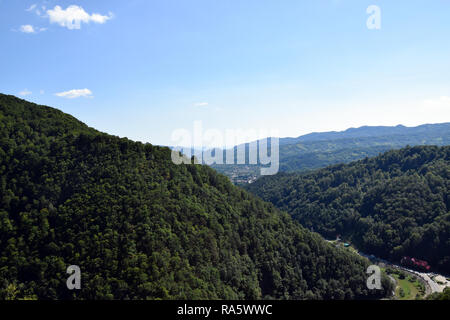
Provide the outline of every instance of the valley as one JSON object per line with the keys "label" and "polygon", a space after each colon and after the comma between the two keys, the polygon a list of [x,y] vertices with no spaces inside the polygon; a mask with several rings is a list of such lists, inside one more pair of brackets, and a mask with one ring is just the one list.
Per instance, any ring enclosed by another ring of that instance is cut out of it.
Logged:
{"label": "valley", "polygon": [[[261,178],[243,189],[232,185],[228,179],[207,166],[171,163],[171,149],[136,142],[102,133],[55,109],[30,103],[12,96],[0,95],[1,169],[0,247],[2,254],[0,261],[1,284],[0,295],[3,299],[213,299],[379,299],[388,297],[393,289],[391,280],[383,274],[383,291],[369,291],[365,286],[365,270],[369,263],[366,255],[327,243],[316,232],[327,237],[341,234],[363,250],[394,262],[406,255],[417,256],[430,262],[434,270],[448,272],[448,243],[434,239],[449,239],[448,190],[449,147],[423,146],[390,151],[377,157],[303,173],[285,173]],[[68,291],[61,285],[65,267],[74,263],[83,269],[84,289],[78,294]],[[428,284],[431,293],[443,291],[434,279],[438,274],[413,273]],[[388,267],[413,274],[412,270],[378,259]],[[400,286],[408,284],[397,279]],[[418,288],[410,287],[410,293]]]}
{"label": "valley", "polygon": [[[431,124],[414,127],[397,126],[391,127],[367,127],[353,128],[340,132],[327,132],[307,134],[296,138],[279,138],[279,167],[280,172],[287,172],[302,173],[336,164],[347,163],[370,157],[375,157],[389,150],[403,148],[407,146],[426,145],[446,146],[450,144],[450,123]],[[213,164],[212,167],[221,173],[227,176],[237,185],[246,185],[254,182],[261,177],[260,172],[261,164],[231,165],[219,164]],[[247,151],[256,142],[244,145]],[[255,154],[260,150],[256,147]]]}

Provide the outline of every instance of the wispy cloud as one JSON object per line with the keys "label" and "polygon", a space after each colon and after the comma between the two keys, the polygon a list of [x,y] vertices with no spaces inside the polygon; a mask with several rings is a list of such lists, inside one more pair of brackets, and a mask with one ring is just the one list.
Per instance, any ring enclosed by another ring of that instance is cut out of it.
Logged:
{"label": "wispy cloud", "polygon": [[34,11],[38,16],[41,16],[43,11],[45,14],[46,8],[46,7],[47,6],[43,5],[39,8],[38,7],[36,4],[31,5],[28,9],[25,10],[30,12]]}
{"label": "wispy cloud", "polygon": [[20,92],[19,93],[20,96],[27,96],[32,94],[32,92],[26,89],[25,89]]}
{"label": "wispy cloud", "polygon": [[195,103],[194,106],[197,107],[206,107],[210,104],[207,102],[198,102],[200,103]]}
{"label": "wispy cloud", "polygon": [[26,11],[30,11],[29,12],[34,10],[37,6],[37,4],[33,4],[27,8]]}
{"label": "wispy cloud", "polygon": [[71,30],[80,29],[82,23],[86,23],[86,24],[91,22],[95,23],[102,24],[109,20],[113,18],[112,12],[107,15],[103,15],[96,13],[90,14],[85,11],[82,7],[75,5],[71,5],[65,9],[63,9],[58,5],[51,9],[46,11],[48,17],[51,23],[55,23],[61,26]]}
{"label": "wispy cloud", "polygon": [[54,94],[57,95],[55,96],[71,99],[82,97],[89,98],[93,97],[92,96],[92,92],[88,89],[74,89],[67,91]]}

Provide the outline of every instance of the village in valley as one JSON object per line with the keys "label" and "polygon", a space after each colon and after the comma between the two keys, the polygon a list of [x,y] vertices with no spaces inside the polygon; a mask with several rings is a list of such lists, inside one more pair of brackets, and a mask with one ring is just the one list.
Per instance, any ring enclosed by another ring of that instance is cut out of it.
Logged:
{"label": "village in valley", "polygon": [[450,287],[450,276],[446,276],[434,273],[427,261],[421,260],[414,257],[403,256],[399,265],[394,264],[386,260],[378,258],[371,254],[366,254],[359,251],[349,242],[342,240],[338,233],[335,240],[326,240],[338,247],[344,248],[365,257],[375,264],[379,266],[382,272],[387,275],[395,285],[395,289],[392,293],[391,299],[396,300],[416,300],[425,299],[433,293],[439,293],[443,292],[445,288]]}

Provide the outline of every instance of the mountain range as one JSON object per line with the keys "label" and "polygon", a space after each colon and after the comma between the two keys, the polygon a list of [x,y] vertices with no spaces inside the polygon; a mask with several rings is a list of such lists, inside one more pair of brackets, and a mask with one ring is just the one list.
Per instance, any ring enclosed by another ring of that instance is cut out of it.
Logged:
{"label": "mountain range", "polygon": [[[431,145],[444,146],[450,144],[450,123],[441,123],[439,124],[427,124],[415,127],[407,127],[400,125],[392,127],[380,126],[366,126],[358,128],[351,128],[341,132],[310,133],[296,138],[279,138],[279,171],[284,172],[302,172],[341,163],[347,163],[368,157],[373,157],[389,150],[418,145]],[[257,164],[251,165],[247,161],[247,165],[211,165],[219,172],[226,175],[236,184],[246,184],[254,181],[260,177],[260,169],[263,165]],[[248,154],[251,143],[245,145]]]}

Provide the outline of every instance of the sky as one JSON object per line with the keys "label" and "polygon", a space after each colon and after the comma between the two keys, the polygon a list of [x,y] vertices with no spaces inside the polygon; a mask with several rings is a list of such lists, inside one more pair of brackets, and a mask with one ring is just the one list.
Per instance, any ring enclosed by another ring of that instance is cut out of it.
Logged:
{"label": "sky", "polygon": [[[0,0],[0,92],[56,108],[73,115],[88,125],[110,134],[159,145],[173,145],[172,133],[180,129],[193,130],[195,121],[201,121],[203,129],[228,130],[257,130],[262,138],[266,131],[277,132],[280,137],[294,137],[311,132],[339,130],[366,125],[404,125],[409,126],[450,121],[450,0],[421,1],[331,0],[306,1],[294,0],[74,0],[67,1]],[[368,7],[374,5],[380,10],[367,12]]]}

